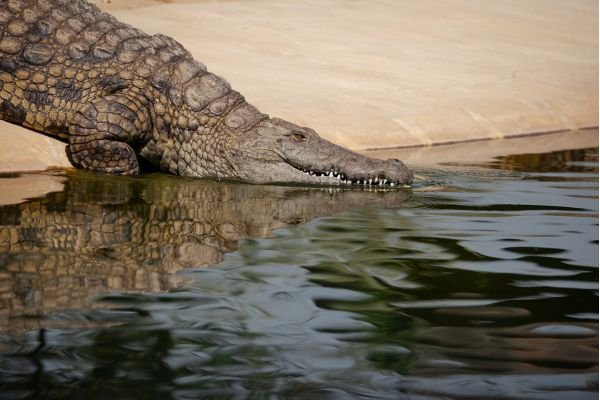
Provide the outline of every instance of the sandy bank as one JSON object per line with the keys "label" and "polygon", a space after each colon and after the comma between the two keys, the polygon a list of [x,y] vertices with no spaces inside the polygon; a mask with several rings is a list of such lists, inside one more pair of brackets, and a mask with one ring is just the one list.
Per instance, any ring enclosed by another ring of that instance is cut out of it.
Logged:
{"label": "sandy bank", "polygon": [[[467,0],[425,1],[416,2],[387,0],[306,0],[301,2],[272,0],[194,1],[164,3],[150,0],[106,1],[98,4],[121,19],[150,33],[164,33],[177,39],[212,71],[227,78],[248,100],[263,111],[315,129],[323,136],[345,146],[360,150],[422,145],[576,129],[598,125],[598,3],[590,0],[568,1],[544,0],[488,2],[480,3]],[[3,123],[0,127],[0,171],[41,169],[45,165],[65,165],[68,161],[56,154],[63,152],[63,145],[30,138],[34,134]],[[38,150],[37,145],[50,147],[48,159]]]}

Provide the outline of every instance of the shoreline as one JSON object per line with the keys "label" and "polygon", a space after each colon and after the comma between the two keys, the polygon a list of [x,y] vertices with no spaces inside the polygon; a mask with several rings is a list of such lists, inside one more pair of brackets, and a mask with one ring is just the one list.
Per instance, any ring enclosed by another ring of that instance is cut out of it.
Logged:
{"label": "shoreline", "polygon": [[[423,146],[419,148],[392,149],[372,151],[363,151],[362,154],[381,159],[400,158],[413,169],[446,168],[457,170],[467,168],[482,169],[476,164],[484,164],[493,161],[499,157],[527,153],[545,153],[555,151],[598,147],[598,129],[588,129],[579,131],[547,133],[542,135],[513,138],[497,139],[481,142],[474,142],[435,146]],[[0,205],[17,204],[32,198],[39,197],[53,191],[61,191],[63,187],[63,172],[73,168],[69,166],[64,166],[44,171],[20,171],[0,172],[0,185],[6,188],[0,192]]]}

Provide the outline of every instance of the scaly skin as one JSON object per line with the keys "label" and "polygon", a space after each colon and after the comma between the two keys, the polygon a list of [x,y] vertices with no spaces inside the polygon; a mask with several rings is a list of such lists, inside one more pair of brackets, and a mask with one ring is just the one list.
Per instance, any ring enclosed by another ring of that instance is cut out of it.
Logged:
{"label": "scaly skin", "polygon": [[313,131],[263,114],[251,105],[222,78],[211,73],[174,39],[161,35],[152,36],[119,21],[83,0],[0,0],[0,118],[68,141],[67,152],[72,163],[77,167],[113,174],[139,174],[141,158],[164,171],[179,175],[199,177],[235,178],[257,183],[282,182],[315,183],[405,184],[413,181],[412,173],[398,160],[378,160],[365,157],[324,140]]}

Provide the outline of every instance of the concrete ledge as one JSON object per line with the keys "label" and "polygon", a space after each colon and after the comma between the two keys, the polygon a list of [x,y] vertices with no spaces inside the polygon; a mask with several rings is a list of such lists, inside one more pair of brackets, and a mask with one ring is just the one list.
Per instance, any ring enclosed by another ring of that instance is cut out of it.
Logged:
{"label": "concrete ledge", "polygon": [[401,159],[413,167],[438,167],[450,164],[455,168],[460,166],[479,165],[486,162],[492,161],[497,157],[528,153],[533,154],[547,153],[557,151],[599,147],[598,129],[587,129],[578,131],[564,131],[539,135],[475,141],[443,145],[425,146],[414,148],[389,149],[361,152],[369,156],[382,159],[397,158]]}
{"label": "concrete ledge", "polygon": [[51,168],[70,168],[71,165],[66,155],[65,148],[65,143],[44,135],[4,121],[0,121],[0,173],[15,172],[42,171]]}
{"label": "concrete ledge", "polygon": [[[223,76],[252,103],[264,112],[316,129],[324,137],[353,149],[362,150],[426,145],[533,134],[598,126],[598,2],[591,0],[507,0],[481,3],[468,0],[422,1],[416,2],[389,0],[306,0],[302,2],[274,0],[212,2],[200,1],[171,2],[167,4],[149,0],[132,0],[107,3],[100,0],[98,4],[122,20],[151,33],[164,33],[180,41],[213,72]],[[0,170],[33,170],[65,165],[64,146],[47,138],[33,139],[23,130],[0,123]]]}

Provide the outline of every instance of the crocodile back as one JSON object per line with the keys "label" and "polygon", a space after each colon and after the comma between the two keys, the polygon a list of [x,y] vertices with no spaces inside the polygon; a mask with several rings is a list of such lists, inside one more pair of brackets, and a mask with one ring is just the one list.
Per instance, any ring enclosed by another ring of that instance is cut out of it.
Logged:
{"label": "crocodile back", "polygon": [[[191,59],[191,55],[178,43],[172,39],[162,35],[151,36],[118,20],[112,16],[101,11],[94,5],[82,0],[0,0],[0,118],[33,129],[64,138],[68,137],[68,126],[73,114],[95,98],[108,95],[124,89],[136,91],[150,97],[158,97],[157,89],[150,87],[149,80],[155,71],[174,58]],[[164,82],[157,82],[157,85],[169,86]]]}

